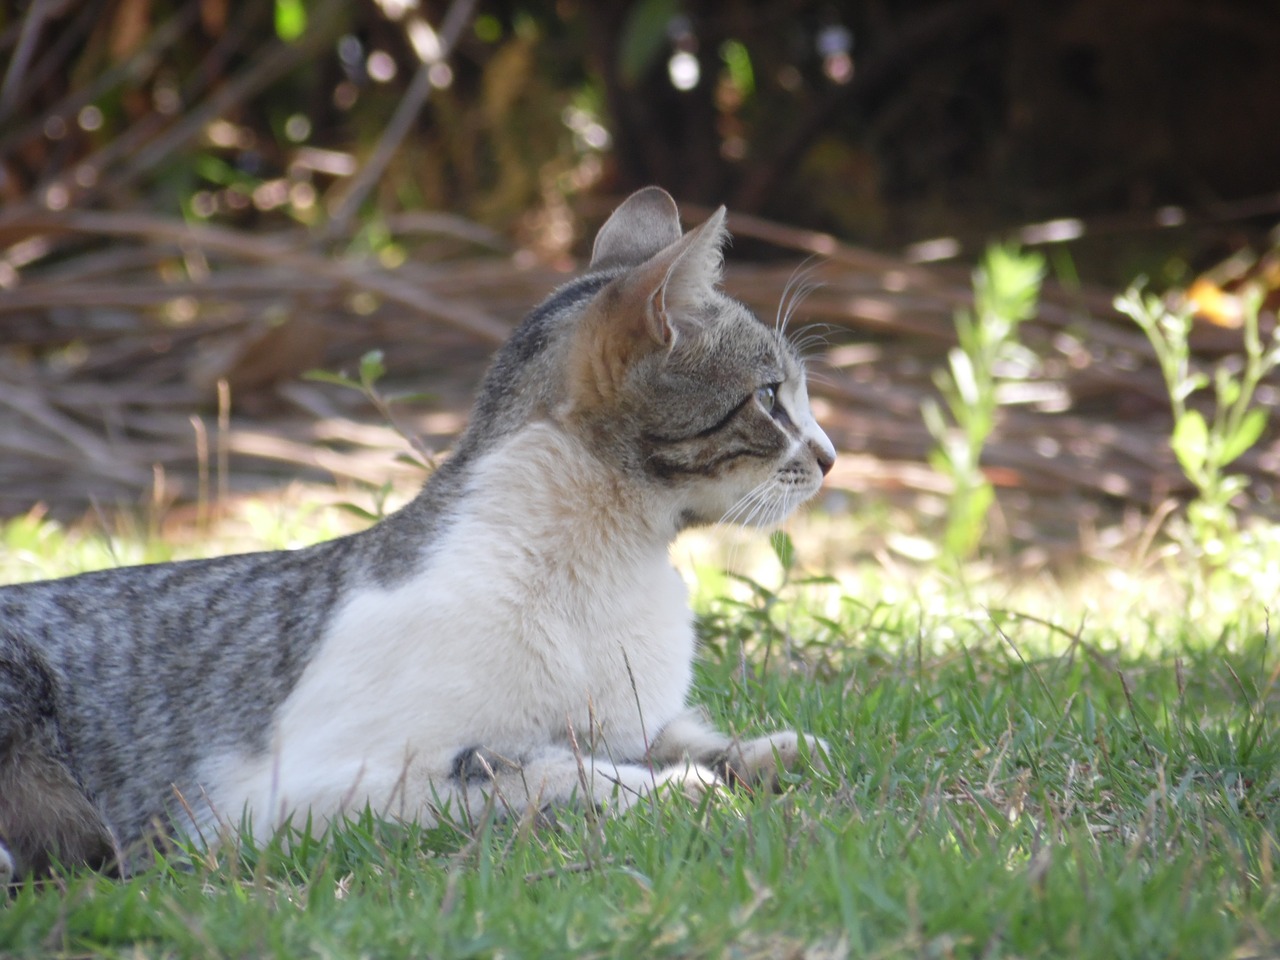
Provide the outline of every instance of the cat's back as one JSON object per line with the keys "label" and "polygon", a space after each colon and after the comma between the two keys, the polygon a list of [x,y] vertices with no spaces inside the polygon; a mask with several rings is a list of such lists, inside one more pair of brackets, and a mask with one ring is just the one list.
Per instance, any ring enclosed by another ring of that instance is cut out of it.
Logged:
{"label": "cat's back", "polygon": [[261,552],[100,570],[52,580],[0,586],[0,632],[25,639],[56,663],[109,665],[120,656],[134,660],[131,666],[147,668],[146,657],[174,662],[175,667],[196,668],[190,657],[215,646],[219,656],[234,656],[239,647],[255,647],[285,633],[306,633],[338,599],[346,580],[341,555],[350,551],[349,545],[336,541],[297,551]]}
{"label": "cat's back", "polygon": [[0,660],[48,691],[48,702],[76,777],[104,798],[109,819],[127,838],[145,819],[163,814],[156,804],[171,795],[173,787],[195,789],[194,776],[203,753],[234,743],[246,750],[266,750],[272,716],[313,657],[329,616],[351,587],[350,569],[360,545],[340,540],[297,551],[256,553],[104,570],[60,579],[0,587]]}

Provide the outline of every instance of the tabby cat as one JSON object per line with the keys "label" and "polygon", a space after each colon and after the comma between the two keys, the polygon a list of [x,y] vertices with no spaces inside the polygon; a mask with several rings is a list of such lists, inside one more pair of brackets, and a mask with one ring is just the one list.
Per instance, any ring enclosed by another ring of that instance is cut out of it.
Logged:
{"label": "tabby cat", "polygon": [[835,456],[811,415],[801,362],[780,332],[719,291],[724,209],[683,235],[675,202],[663,190],[648,187],[627,199],[600,230],[588,273],[557,290],[521,323],[488,371],[464,437],[414,501],[365,532],[304,549],[124,568],[0,589],[0,872],[39,873],[53,864],[122,865],[157,832],[212,838],[233,823],[269,830],[297,812],[322,823],[366,806],[385,816],[428,820],[494,806],[509,815],[575,801],[622,810],[666,783],[693,792],[723,782],[772,783],[779,769],[822,755],[822,742],[789,731],[742,742],[710,729],[687,705],[695,641],[684,585],[668,561],[668,546],[682,529],[722,521],[775,525],[817,491]]}

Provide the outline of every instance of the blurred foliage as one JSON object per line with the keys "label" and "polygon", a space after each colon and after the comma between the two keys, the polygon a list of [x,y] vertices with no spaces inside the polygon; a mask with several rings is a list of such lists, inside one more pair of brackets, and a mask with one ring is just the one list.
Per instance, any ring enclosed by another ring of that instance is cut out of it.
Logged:
{"label": "blurred foliage", "polygon": [[[1270,0],[1227,0],[1212,4],[951,0],[853,2],[489,0],[478,5],[452,54],[434,67],[432,96],[365,205],[365,213],[443,208],[504,229],[515,222],[517,239],[554,258],[576,239],[564,200],[591,190],[621,193],[650,181],[664,184],[682,199],[768,215],[884,245],[951,231],[978,238],[1003,225],[1051,216],[1148,212],[1163,204],[1209,204],[1277,189],[1280,125],[1259,122],[1280,82],[1280,8]],[[282,219],[319,223],[384,131],[450,6],[437,0],[275,0],[269,4],[237,0],[0,0],[0,201],[55,207],[140,205],[248,225]],[[1110,252],[1116,271],[1134,269]]]}

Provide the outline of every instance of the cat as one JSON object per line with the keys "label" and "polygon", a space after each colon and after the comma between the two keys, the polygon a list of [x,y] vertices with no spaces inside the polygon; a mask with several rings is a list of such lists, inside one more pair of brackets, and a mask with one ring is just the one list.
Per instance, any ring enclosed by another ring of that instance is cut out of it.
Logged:
{"label": "cat", "polygon": [[688,704],[695,639],[685,586],[668,559],[669,546],[681,529],[723,521],[775,525],[817,492],[836,454],[811,414],[801,360],[781,332],[720,291],[725,208],[686,233],[670,195],[652,186],[623,201],[597,234],[587,273],[561,287],[524,319],[490,365],[462,439],[411,503],[365,531],[304,549],[122,568],[0,588],[0,872],[18,875],[47,871],[53,863],[119,868],[160,833],[207,839],[234,823],[271,830],[296,813],[325,823],[368,806],[381,815],[427,821],[492,808],[500,815],[531,815],[564,803],[623,810],[662,787],[695,793],[727,783],[770,784],[783,769],[821,763],[824,742],[787,731],[742,741],[713,730]]}

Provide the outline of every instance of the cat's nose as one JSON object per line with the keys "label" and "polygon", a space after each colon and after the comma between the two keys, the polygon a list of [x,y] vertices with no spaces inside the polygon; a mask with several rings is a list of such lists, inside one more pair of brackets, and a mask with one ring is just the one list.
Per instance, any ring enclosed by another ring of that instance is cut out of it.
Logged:
{"label": "cat's nose", "polygon": [[811,441],[809,445],[816,462],[820,469],[824,477],[828,474],[834,463],[835,457],[834,450],[828,446],[827,447]]}

